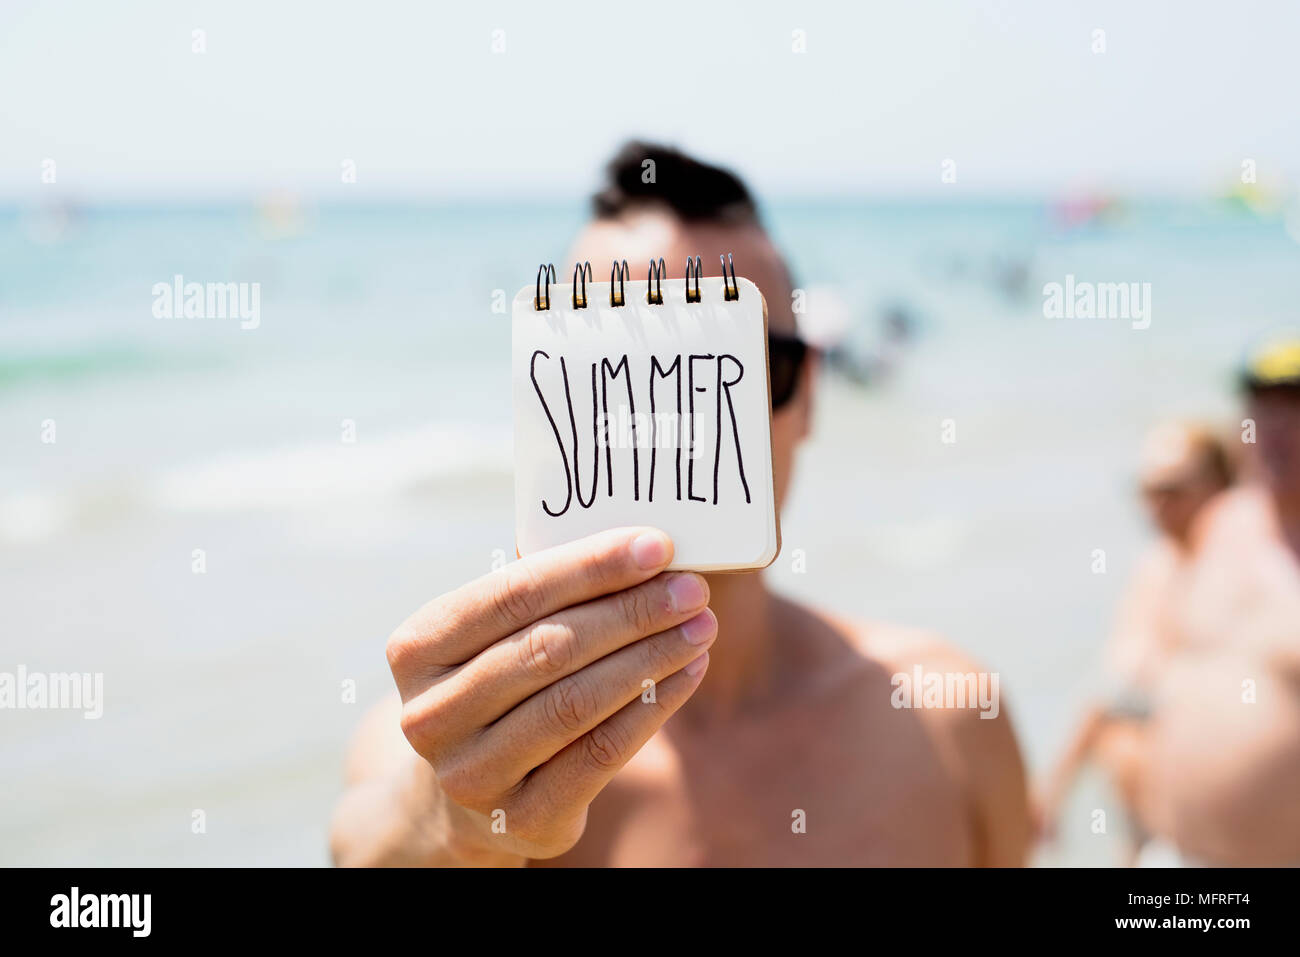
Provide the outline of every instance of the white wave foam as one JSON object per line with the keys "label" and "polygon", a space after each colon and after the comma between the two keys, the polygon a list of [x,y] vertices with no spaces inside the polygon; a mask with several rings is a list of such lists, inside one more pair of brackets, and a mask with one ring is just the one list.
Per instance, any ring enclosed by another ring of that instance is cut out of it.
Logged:
{"label": "white wave foam", "polygon": [[[200,512],[219,512],[266,509],[309,509],[346,501],[382,500],[438,481],[494,475],[508,476],[512,467],[512,448],[508,430],[436,426],[368,438],[363,433],[354,444],[324,443],[224,455],[203,463],[171,468],[126,489],[75,489],[16,493],[0,500],[0,541],[28,544],[47,540],[73,527],[129,510]],[[113,509],[101,507],[111,501]]]}

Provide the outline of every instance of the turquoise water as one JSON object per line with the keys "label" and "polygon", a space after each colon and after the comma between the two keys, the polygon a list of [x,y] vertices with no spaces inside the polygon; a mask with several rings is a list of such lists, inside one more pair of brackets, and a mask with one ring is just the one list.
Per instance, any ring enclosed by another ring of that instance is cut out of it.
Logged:
{"label": "turquoise water", "polygon": [[[508,322],[491,304],[532,281],[539,261],[560,261],[584,211],[576,204],[294,208],[272,217],[250,205],[199,209],[0,210],[0,568],[7,593],[0,666],[105,672],[105,717],[96,723],[61,713],[12,713],[0,725],[0,766],[17,771],[0,797],[0,861],[7,863],[319,863],[344,742],[362,707],[389,689],[381,644],[392,627],[422,601],[483,571],[512,547]],[[1195,415],[1233,423],[1232,369],[1253,337],[1300,319],[1300,248],[1281,217],[1257,217],[1229,204],[1131,204],[1106,217],[1068,228],[1048,203],[966,204],[774,202],[766,217],[801,286],[831,295],[869,345],[885,308],[903,306],[919,330],[894,379],[866,391],[827,375],[783,524],[786,547],[807,553],[807,575],[780,558],[769,574],[778,588],[856,618],[887,618],[938,630],[999,672],[1031,764],[1040,768],[1058,745],[1087,687],[1121,587],[1148,537],[1132,496],[1133,462],[1143,430],[1168,417]],[[1041,288],[1070,274],[1083,281],[1151,283],[1151,328],[1136,331],[1127,321],[1044,319]],[[156,319],[151,288],[179,273],[192,282],[260,282],[260,325],[245,331],[236,319]],[[1067,832],[1059,860],[1104,863],[1111,849],[1089,843],[1085,825]],[[1102,546],[1110,558],[1106,576],[1090,574],[1091,551]],[[209,834],[190,833],[192,809],[208,811]],[[956,421],[957,444],[937,441],[942,420]],[[341,682],[356,681],[359,703],[340,701]],[[208,573],[192,574],[193,549],[206,551]],[[341,442],[344,419],[355,425],[356,443]],[[40,441],[50,419],[58,441]]]}
{"label": "turquoise water", "polygon": [[[200,460],[214,452],[292,444],[346,416],[388,431],[436,421],[466,428],[509,427],[503,380],[508,320],[491,310],[493,293],[530,283],[538,261],[560,260],[583,209],[578,203],[549,207],[304,208],[274,222],[250,206],[185,210],[93,209],[59,218],[29,210],[0,211],[0,427],[19,440],[33,415],[45,420],[53,406],[74,418],[114,416],[86,437],[84,458],[66,449],[59,476],[138,474],[141,466]],[[1071,357],[1124,343],[1122,363],[1139,351],[1153,376],[1185,360],[1223,366],[1257,331],[1289,321],[1300,288],[1297,249],[1280,220],[1257,219],[1225,204],[1132,206],[1111,220],[1065,230],[1046,204],[961,205],[845,202],[773,205],[767,217],[802,286],[832,289],[869,336],[880,308],[899,302],[920,318],[925,341],[945,354],[944,376],[961,388],[1021,390],[1062,359],[1032,353],[1042,327],[1040,288],[1072,271],[1080,279],[1153,283],[1154,324],[1143,336],[1125,336],[1105,324],[1059,323],[1045,345]],[[150,288],[179,274],[194,282],[259,282],[263,320],[257,330],[240,330],[235,319],[155,319]],[[39,458],[7,455],[1,474],[8,489],[44,485],[51,479]]]}

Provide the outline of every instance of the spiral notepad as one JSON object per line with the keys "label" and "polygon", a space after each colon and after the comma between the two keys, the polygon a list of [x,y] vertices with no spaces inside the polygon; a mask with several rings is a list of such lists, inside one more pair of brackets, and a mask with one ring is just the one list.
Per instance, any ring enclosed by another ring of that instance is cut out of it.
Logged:
{"label": "spiral notepad", "polygon": [[703,277],[700,257],[688,260],[684,279],[667,278],[663,259],[651,262],[644,282],[630,278],[626,261],[614,263],[609,283],[593,282],[590,263],[575,266],[572,284],[557,284],[554,266],[541,266],[535,285],[520,290],[513,301],[512,328],[517,550],[521,556],[618,525],[651,525],[665,530],[676,544],[672,568],[714,571],[757,569],[772,563],[780,548],[772,466],[766,306],[756,285],[723,266],[722,277]]}

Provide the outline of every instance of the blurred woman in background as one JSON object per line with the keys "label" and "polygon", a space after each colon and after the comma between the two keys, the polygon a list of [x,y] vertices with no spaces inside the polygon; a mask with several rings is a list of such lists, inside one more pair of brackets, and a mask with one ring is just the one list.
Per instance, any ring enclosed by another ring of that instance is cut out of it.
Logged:
{"label": "blurred woman in background", "polygon": [[1181,576],[1192,560],[1195,522],[1210,501],[1232,484],[1234,468],[1226,446],[1211,429],[1197,423],[1170,423],[1156,428],[1148,436],[1141,455],[1140,486],[1144,505],[1160,536],[1141,561],[1122,606],[1106,657],[1106,680],[1110,691],[1088,707],[1063,755],[1043,786],[1037,812],[1041,834],[1051,836],[1072,782],[1084,764],[1094,759],[1102,766],[1126,810],[1130,831],[1123,863],[1133,864],[1147,835],[1139,821],[1139,790],[1144,757],[1143,738],[1150,713],[1151,688],[1175,647],[1170,618]]}

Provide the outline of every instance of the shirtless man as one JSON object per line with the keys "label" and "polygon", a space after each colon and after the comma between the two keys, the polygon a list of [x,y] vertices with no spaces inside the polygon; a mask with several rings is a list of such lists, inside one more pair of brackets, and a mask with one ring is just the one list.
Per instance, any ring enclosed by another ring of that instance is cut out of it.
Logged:
{"label": "shirtless man", "polygon": [[1252,479],[1213,502],[1193,532],[1196,557],[1182,579],[1172,629],[1180,654],[1158,683],[1142,788],[1145,820],[1181,861],[1231,865],[1288,865],[1300,863],[1300,336],[1269,343],[1250,360],[1244,378],[1250,400],[1243,435],[1254,433]]}
{"label": "shirtless man", "polygon": [[1142,558],[1123,603],[1107,651],[1105,667],[1110,698],[1089,705],[1061,759],[1046,781],[1038,811],[1043,835],[1053,836],[1056,819],[1079,769],[1094,756],[1108,774],[1133,823],[1133,839],[1124,857],[1127,864],[1135,860],[1145,835],[1135,820],[1142,766],[1145,760],[1143,741],[1151,689],[1173,652],[1169,616],[1181,576],[1192,559],[1193,528],[1203,509],[1232,482],[1232,463],[1220,439],[1206,427],[1185,423],[1169,423],[1150,432],[1143,446],[1139,470],[1140,490],[1150,517],[1161,535]]}
{"label": "shirtless man", "polygon": [[[436,598],[397,628],[386,649],[400,695],[369,714],[352,749],[331,835],[334,860],[341,865],[1019,865],[1024,861],[1029,833],[1023,766],[1004,708],[991,720],[970,709],[895,709],[891,677],[919,665],[927,672],[977,672],[978,668],[938,638],[897,628],[843,622],[768,592],[761,574],[665,574],[672,543],[653,529],[618,529],[534,555]],[[746,186],[729,173],[665,148],[631,143],[610,163],[608,185],[595,199],[596,219],[578,237],[572,260],[680,261],[730,252],[767,299],[772,342],[773,455],[779,503],[788,489],[796,447],[809,430],[817,359],[797,341],[788,270],[762,228]],[[656,183],[641,182],[646,158],[656,161]],[[641,699],[645,677],[656,680],[654,702]]]}

